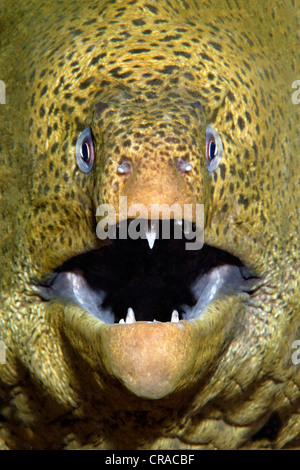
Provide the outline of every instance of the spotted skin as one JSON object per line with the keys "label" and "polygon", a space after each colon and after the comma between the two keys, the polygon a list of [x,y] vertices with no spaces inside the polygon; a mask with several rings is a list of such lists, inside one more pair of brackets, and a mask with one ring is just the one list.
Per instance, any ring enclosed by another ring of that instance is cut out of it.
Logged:
{"label": "spotted skin", "polygon": [[[33,0],[2,1],[2,6],[0,69],[7,91],[6,105],[0,106],[1,210],[1,338],[6,343],[6,364],[1,366],[0,445],[4,448],[194,449],[211,448],[293,448],[299,446],[299,367],[291,362],[293,340],[299,339],[299,254],[297,237],[298,177],[297,173],[299,108],[291,103],[291,84],[297,77],[296,2],[192,1],[102,0],[41,3]],[[70,257],[101,245],[96,236],[96,207],[104,202],[116,205],[120,195],[126,195],[129,203],[205,203],[205,242],[236,255],[261,278],[261,286],[249,299],[242,295],[219,300],[208,308],[209,321],[194,328],[187,326],[181,336],[173,327],[150,329],[136,323],[125,335],[120,326],[103,328],[78,307],[58,301],[43,302],[33,287]],[[95,165],[88,176],[77,168],[74,152],[77,137],[90,125],[95,143]],[[220,165],[211,176],[205,168],[205,124],[211,124],[222,136],[224,152]],[[135,342],[151,371],[151,384],[142,381],[143,370],[130,345]],[[193,170],[185,173],[178,172],[178,159],[191,163]],[[121,175],[116,168],[127,161],[132,171]],[[166,387],[159,390],[165,370],[169,375]],[[165,356],[160,356],[159,343],[167,344]]]}

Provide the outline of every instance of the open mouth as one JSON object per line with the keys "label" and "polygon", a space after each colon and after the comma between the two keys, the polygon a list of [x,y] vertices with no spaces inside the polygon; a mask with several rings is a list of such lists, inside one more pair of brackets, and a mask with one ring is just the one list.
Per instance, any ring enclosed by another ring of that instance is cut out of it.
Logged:
{"label": "open mouth", "polygon": [[46,300],[57,298],[68,299],[78,304],[90,314],[107,324],[120,323],[133,323],[137,321],[177,322],[181,320],[191,321],[200,317],[215,299],[245,292],[251,294],[257,286],[258,280],[238,258],[229,253],[205,244],[200,250],[186,250],[186,239],[183,229],[181,239],[174,237],[175,224],[184,225],[179,221],[172,221],[169,239],[155,239],[153,233],[146,237],[133,240],[116,238],[106,245],[71,258],[56,269],[49,281],[39,286],[40,295]]}

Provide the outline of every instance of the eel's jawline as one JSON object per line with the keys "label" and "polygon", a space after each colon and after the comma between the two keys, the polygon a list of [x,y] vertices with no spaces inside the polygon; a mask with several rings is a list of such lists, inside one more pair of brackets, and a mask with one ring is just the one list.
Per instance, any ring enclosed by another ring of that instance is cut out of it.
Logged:
{"label": "eel's jawline", "polygon": [[42,299],[65,298],[76,303],[93,316],[108,324],[139,321],[160,321],[164,322],[197,319],[203,314],[211,302],[218,298],[245,292],[251,292],[256,286],[258,279],[251,275],[250,271],[235,257],[226,252],[207,245],[197,252],[184,250],[185,240],[165,240],[157,239],[155,230],[151,226],[146,240],[113,240],[112,244],[72,258],[58,268],[49,282],[38,287]]}

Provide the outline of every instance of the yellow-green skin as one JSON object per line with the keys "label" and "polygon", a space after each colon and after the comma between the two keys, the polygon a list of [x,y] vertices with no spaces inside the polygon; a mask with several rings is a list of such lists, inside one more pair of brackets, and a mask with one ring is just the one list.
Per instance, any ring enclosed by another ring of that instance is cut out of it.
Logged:
{"label": "yellow-green skin", "polygon": [[[297,208],[299,204],[299,106],[292,103],[292,82],[298,78],[297,2],[169,0],[66,1],[40,2],[36,0],[1,1],[0,77],[6,84],[6,105],[0,105],[0,149],[1,289],[0,338],[6,344],[6,364],[1,366],[0,441],[3,448],[195,449],[266,448],[299,447],[300,365],[292,363],[293,341],[299,339],[299,260]],[[104,325],[79,307],[60,301],[43,301],[34,288],[68,258],[101,245],[96,235],[96,207],[104,201],[115,205],[120,195],[126,195],[129,203],[205,203],[205,242],[239,257],[262,280],[254,294],[232,295],[212,302],[199,321],[179,324],[138,322],[132,325]],[[95,164],[90,175],[79,171],[75,158],[75,143],[82,130],[91,126],[95,141]],[[207,173],[205,157],[205,129],[208,122],[221,134],[224,148],[221,164],[213,174]],[[193,164],[193,170],[183,176],[176,171],[175,160],[184,157]],[[115,171],[125,157],[132,162],[132,174],[125,176]],[[94,114],[95,103],[102,102]]]}

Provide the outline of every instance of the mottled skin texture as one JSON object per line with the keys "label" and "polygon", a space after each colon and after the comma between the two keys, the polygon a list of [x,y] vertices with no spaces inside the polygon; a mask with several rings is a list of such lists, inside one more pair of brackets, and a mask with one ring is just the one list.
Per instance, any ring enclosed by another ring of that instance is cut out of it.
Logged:
{"label": "mottled skin texture", "polygon": [[[6,343],[6,365],[1,365],[0,439],[2,448],[97,448],[101,449],[136,448],[287,448],[299,446],[300,367],[291,363],[292,342],[299,337],[299,252],[297,243],[298,167],[297,125],[300,110],[291,101],[291,84],[297,77],[298,50],[295,2],[193,1],[56,1],[43,3],[32,0],[11,3],[3,0],[1,16],[0,78],[6,82],[8,104],[0,106],[1,210],[1,282],[0,338]],[[183,321],[180,326],[168,323],[105,326],[79,307],[58,301],[42,301],[33,288],[67,258],[98,246],[95,211],[100,202],[116,203],[120,195],[128,196],[128,202],[205,203],[205,242],[236,255],[261,278],[260,286],[253,294],[233,295],[212,303],[201,320],[192,325]],[[73,154],[77,137],[88,125],[92,127],[96,152],[95,165],[89,176],[80,172]],[[205,129],[208,122],[222,135],[224,152],[220,166],[209,176],[205,162]],[[192,162],[193,171],[183,175],[177,172],[176,158]],[[119,175],[116,170],[125,158],[131,161],[133,170],[130,175]]]}

